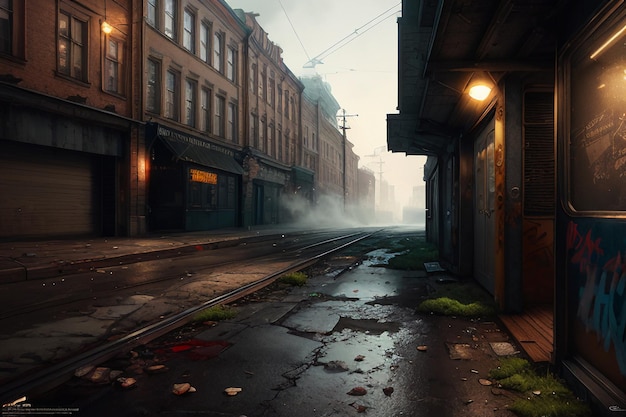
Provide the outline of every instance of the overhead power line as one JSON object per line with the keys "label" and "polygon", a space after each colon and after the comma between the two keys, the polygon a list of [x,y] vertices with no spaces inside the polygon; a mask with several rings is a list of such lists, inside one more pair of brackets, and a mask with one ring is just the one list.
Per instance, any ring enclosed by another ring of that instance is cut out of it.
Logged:
{"label": "overhead power line", "polygon": [[[354,40],[364,34],[396,13],[395,11],[389,14],[388,13],[403,4],[400,2],[383,12],[349,34],[313,58],[309,59],[303,66],[305,68],[314,68],[318,64],[323,64],[322,60]],[[383,16],[386,16],[377,22],[376,21]],[[367,27],[368,28],[362,31],[361,30]]]}
{"label": "overhead power line", "polygon": [[309,59],[310,60],[309,54],[308,53],[292,22],[283,5],[281,1],[279,0],[278,1],[291,27],[303,50],[308,60]]}

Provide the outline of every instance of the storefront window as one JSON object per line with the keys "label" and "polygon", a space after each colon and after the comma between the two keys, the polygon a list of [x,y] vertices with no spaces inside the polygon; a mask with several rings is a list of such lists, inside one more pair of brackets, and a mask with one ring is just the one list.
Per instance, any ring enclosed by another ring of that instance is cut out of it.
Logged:
{"label": "storefront window", "polygon": [[195,209],[235,209],[237,193],[236,180],[235,176],[224,174],[218,174],[212,171],[193,168],[189,168],[188,172],[189,176],[189,207]]}
{"label": "storefront window", "polygon": [[619,211],[626,210],[626,33],[626,20],[592,38],[572,56],[569,82],[571,94],[570,117],[569,170],[569,190],[571,202],[575,210],[588,211]]}

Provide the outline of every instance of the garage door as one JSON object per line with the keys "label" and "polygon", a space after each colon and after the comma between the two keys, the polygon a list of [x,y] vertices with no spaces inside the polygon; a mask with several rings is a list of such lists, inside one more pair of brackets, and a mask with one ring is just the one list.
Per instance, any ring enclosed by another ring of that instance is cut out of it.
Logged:
{"label": "garage door", "polygon": [[96,200],[99,194],[94,188],[94,180],[93,157],[88,154],[57,149],[0,141],[2,148],[0,155],[0,237],[32,237],[92,234],[97,231],[94,208],[100,206]]}

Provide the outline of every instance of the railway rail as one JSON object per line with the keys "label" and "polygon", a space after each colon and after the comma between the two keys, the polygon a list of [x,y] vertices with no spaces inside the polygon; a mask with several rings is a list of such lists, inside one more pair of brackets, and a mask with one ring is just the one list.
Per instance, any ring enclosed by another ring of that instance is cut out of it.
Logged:
{"label": "railway rail", "polygon": [[[361,231],[343,230],[273,235],[240,242],[236,245],[215,245],[214,249],[182,255],[180,251],[170,253],[174,258],[176,267],[166,269],[165,262],[172,263],[172,259],[163,259],[161,255],[150,259],[135,257],[134,263],[120,263],[109,268],[127,272],[121,276],[136,277],[132,272],[143,271],[143,279],[135,278],[109,283],[109,288],[101,290],[101,296],[113,297],[117,294],[172,283],[179,279],[182,267],[186,264],[194,264],[194,280],[201,280],[204,275],[219,268],[231,268],[234,274],[242,264],[271,264],[271,272],[258,279],[254,279],[244,284],[225,289],[208,300],[163,318],[155,318],[152,323],[128,332],[112,341],[101,341],[60,361],[33,370],[3,382],[0,391],[1,404],[8,404],[27,396],[47,391],[67,381],[79,367],[90,365],[97,365],[117,355],[149,342],[189,323],[198,312],[215,305],[231,303],[271,284],[282,275],[307,268],[321,259],[366,239],[377,233],[380,228]],[[84,294],[68,294],[56,299],[16,305],[9,311],[6,304],[0,317],[0,324],[19,321],[19,317],[31,315],[46,316],[49,309],[88,300],[92,295]],[[86,277],[75,272],[67,278],[75,281]],[[88,268],[91,274],[96,273],[93,265]],[[130,258],[124,258],[126,262],[131,262]]]}

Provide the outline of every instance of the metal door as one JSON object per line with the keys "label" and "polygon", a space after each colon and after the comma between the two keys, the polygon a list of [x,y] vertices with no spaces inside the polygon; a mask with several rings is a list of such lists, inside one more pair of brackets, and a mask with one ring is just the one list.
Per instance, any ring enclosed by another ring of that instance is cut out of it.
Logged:
{"label": "metal door", "polygon": [[474,278],[491,294],[495,293],[495,215],[495,190],[494,133],[494,127],[491,123],[478,137],[474,144],[474,185],[475,195],[474,226]]}

